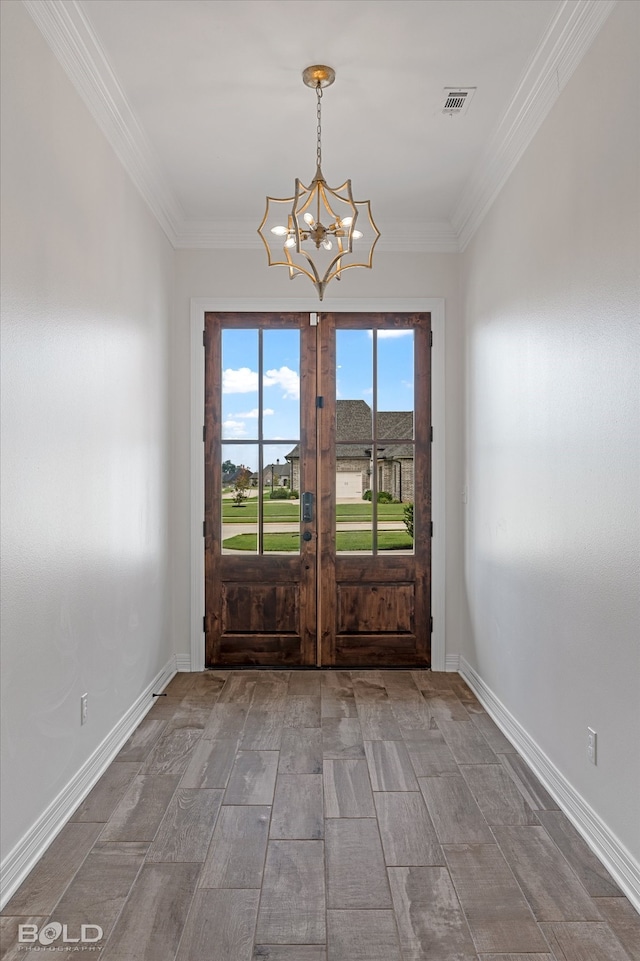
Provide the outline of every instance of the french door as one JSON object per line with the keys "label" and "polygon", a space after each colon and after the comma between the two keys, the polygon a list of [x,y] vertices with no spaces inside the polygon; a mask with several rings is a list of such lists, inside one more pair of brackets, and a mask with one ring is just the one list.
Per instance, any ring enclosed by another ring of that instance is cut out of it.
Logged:
{"label": "french door", "polygon": [[430,314],[210,313],[205,315],[205,629],[207,666],[429,666],[430,660],[431,473],[430,468]]}

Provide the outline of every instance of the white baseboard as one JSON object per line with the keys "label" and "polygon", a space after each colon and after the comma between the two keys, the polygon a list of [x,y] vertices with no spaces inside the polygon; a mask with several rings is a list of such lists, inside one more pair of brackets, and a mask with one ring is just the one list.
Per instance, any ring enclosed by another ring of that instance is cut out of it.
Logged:
{"label": "white baseboard", "polygon": [[456,654],[447,654],[445,660],[445,672],[459,672],[460,655]]}
{"label": "white baseboard", "polygon": [[176,664],[176,670],[179,672],[191,672],[191,656],[188,654],[175,654]]}
{"label": "white baseboard", "polygon": [[597,857],[603,864],[637,910],[640,911],[640,864],[619,840],[586,801],[557,768],[466,660],[461,656],[459,672],[494,721],[519,752]]}
{"label": "white baseboard", "polygon": [[153,704],[152,694],[160,692],[176,673],[176,655],[173,656],[140,695],[101,743],[0,865],[0,909],[2,909],[90,791]]}

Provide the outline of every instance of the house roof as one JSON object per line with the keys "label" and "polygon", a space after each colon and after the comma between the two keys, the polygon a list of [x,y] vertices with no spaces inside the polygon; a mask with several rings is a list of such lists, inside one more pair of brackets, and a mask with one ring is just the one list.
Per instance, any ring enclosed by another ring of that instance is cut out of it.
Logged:
{"label": "house roof", "polygon": [[[364,400],[338,399],[336,403],[336,443],[340,445],[336,456],[341,458],[370,460],[366,450],[371,448],[372,426],[372,410]],[[413,437],[413,413],[409,411],[378,411],[377,419],[378,446],[381,458],[413,457],[413,446],[409,443],[384,445],[384,438],[392,440],[409,439]],[[286,455],[286,459],[299,458],[299,444]],[[355,443],[344,443],[351,440]]]}
{"label": "house roof", "polygon": [[247,476],[251,478],[252,474],[249,468],[239,465],[232,471],[223,473],[222,478],[223,483],[227,484],[230,483],[234,483],[243,472],[246,472]]}
{"label": "house roof", "polygon": [[291,469],[291,465],[288,461],[284,463],[266,464],[263,469],[263,473],[268,473],[270,476],[273,471],[274,476],[290,476]]}

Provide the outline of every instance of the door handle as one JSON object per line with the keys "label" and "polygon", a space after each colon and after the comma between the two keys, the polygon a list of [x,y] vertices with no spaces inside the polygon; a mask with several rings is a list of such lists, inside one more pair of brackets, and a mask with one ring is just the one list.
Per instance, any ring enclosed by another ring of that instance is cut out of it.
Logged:
{"label": "door handle", "polygon": [[304,492],[302,495],[302,521],[305,523],[311,523],[313,520],[313,494],[310,492]]}

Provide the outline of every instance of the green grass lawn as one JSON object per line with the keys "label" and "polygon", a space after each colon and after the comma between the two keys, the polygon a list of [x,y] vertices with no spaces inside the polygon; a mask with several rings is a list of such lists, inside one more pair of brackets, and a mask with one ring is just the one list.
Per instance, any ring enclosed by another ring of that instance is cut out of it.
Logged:
{"label": "green grass lawn", "polygon": [[[300,503],[289,501],[265,500],[263,504],[263,515],[265,522],[273,522],[280,521],[295,522],[300,516]],[[222,518],[224,523],[251,523],[257,519],[258,498],[251,498],[238,507],[228,500],[222,500],[223,512]],[[368,502],[351,504],[337,504],[336,509],[337,520],[342,522],[370,520],[372,515],[372,505]],[[403,521],[404,504],[378,504],[378,519]]]}
{"label": "green grass lawn", "polygon": [[[244,502],[241,506],[235,506],[232,501],[222,500],[222,518],[224,523],[250,523],[256,521],[258,508],[257,497]],[[266,522],[284,521],[294,522],[300,518],[300,506],[298,502],[272,500],[263,502],[263,517]]]}
{"label": "green grass lawn", "polygon": [[[347,531],[336,533],[337,551],[371,551],[371,531]],[[297,551],[299,547],[299,533],[264,533],[264,551]],[[405,531],[379,531],[378,536],[378,550],[410,550],[413,545],[412,539]],[[257,534],[240,534],[227,539],[223,543],[223,547],[234,550],[243,550],[255,552],[257,548]]]}

